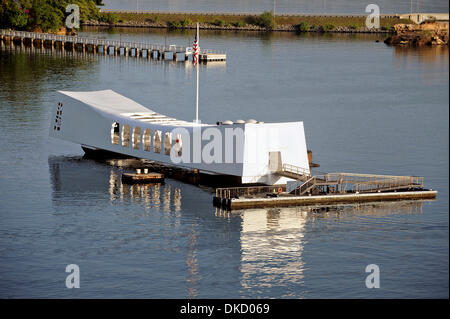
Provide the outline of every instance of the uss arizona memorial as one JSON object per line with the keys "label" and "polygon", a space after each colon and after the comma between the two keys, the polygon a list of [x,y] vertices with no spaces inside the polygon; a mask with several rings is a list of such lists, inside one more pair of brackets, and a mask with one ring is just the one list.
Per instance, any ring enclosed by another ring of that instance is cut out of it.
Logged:
{"label": "uss arizona memorial", "polygon": [[58,100],[54,107],[52,123],[50,127],[50,136],[80,144],[86,152],[93,151],[105,151],[128,156],[152,160],[165,164],[200,170],[204,173],[234,176],[241,184],[258,183],[270,185],[284,184],[295,179],[280,174],[285,163],[295,169],[295,177],[299,175],[310,176],[310,171],[303,122],[269,123],[258,122],[254,120],[206,124],[175,119],[156,112],[111,90],[103,91],[81,92],[59,91]]}

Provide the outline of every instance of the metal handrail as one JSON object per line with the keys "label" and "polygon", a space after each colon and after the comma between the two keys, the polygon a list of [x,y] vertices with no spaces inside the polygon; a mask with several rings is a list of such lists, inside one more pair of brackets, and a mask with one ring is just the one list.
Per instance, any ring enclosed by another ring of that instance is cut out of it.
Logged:
{"label": "metal handrail", "polygon": [[[312,176],[302,184],[295,190],[295,195],[303,195],[309,191],[313,186],[335,186],[340,193],[351,192],[376,192],[413,186],[419,188],[424,188],[423,177],[415,176],[399,176],[377,175],[362,174],[342,173],[328,173],[326,174]],[[216,197],[229,199],[236,198],[243,196],[250,196],[265,193],[279,192],[280,185],[273,186],[238,187],[226,188],[216,188]],[[286,189],[282,187],[283,192]]]}
{"label": "metal handrail", "polygon": [[284,163],[282,166],[282,171],[283,171],[300,175],[310,176],[310,171],[311,170],[307,169],[293,165]]}
{"label": "metal handrail", "polygon": [[216,197],[223,198],[231,199],[233,198],[237,198],[244,195],[249,196],[264,193],[274,193],[274,190],[277,194],[280,189],[284,190],[285,188],[279,185],[274,186],[262,186],[242,187],[220,188],[216,188]]}
{"label": "metal handrail", "polygon": [[295,193],[301,195],[308,191],[313,186],[329,186],[334,185],[341,188],[341,192],[347,191],[358,192],[374,192],[410,186],[414,186],[420,188],[424,188],[423,177],[413,176],[399,176],[377,175],[363,174],[341,173],[328,173],[326,174],[314,176],[300,186]]}
{"label": "metal handrail", "polygon": [[317,177],[315,176],[313,176],[304,183],[296,190],[296,195],[298,190],[299,195],[301,195],[310,189],[316,182]]}

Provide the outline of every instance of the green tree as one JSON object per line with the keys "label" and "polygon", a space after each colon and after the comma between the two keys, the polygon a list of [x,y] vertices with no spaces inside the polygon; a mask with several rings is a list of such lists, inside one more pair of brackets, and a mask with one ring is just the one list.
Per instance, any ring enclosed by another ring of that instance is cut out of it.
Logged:
{"label": "green tree", "polygon": [[110,24],[112,24],[116,23],[119,19],[119,18],[116,14],[112,13],[102,13],[98,19],[98,20],[102,22],[106,22]]}
{"label": "green tree", "polygon": [[29,1],[0,0],[0,28],[11,28],[20,29],[25,28],[28,23],[28,15],[27,11],[31,6]]}
{"label": "green tree", "polygon": [[65,22],[66,13],[65,8],[71,3],[78,5],[80,9],[80,18],[81,22],[91,19],[97,19],[101,16],[97,5],[103,5],[102,1],[96,0],[0,0],[0,28],[28,29],[30,30],[40,27],[43,31],[54,30],[58,30]]}
{"label": "green tree", "polygon": [[80,9],[80,21],[83,22],[92,19],[96,20],[100,18],[101,15],[99,10],[96,4],[93,0],[70,0],[70,3],[73,3],[78,5]]}
{"label": "green tree", "polygon": [[310,30],[310,29],[309,25],[305,22],[301,22],[301,23],[296,25],[295,28],[297,32],[306,32]]}
{"label": "green tree", "polygon": [[323,31],[327,32],[331,31],[336,27],[332,24],[328,24],[330,23],[326,24],[325,24],[322,29],[323,29]]}
{"label": "green tree", "polygon": [[33,0],[33,1],[30,13],[31,14],[32,24],[35,27],[41,27],[44,32],[51,30],[56,31],[62,26],[63,22],[64,14],[59,10],[58,10],[52,6],[47,1],[43,0]]}
{"label": "green tree", "polygon": [[273,30],[276,26],[275,18],[272,12],[270,11],[266,11],[261,14],[261,15],[257,17],[256,21],[257,25],[258,25],[266,29],[267,30]]}
{"label": "green tree", "polygon": [[11,24],[14,28],[21,29],[26,27],[28,23],[28,19],[29,15],[27,13],[23,12],[18,12],[20,13],[15,14],[10,17],[10,20]]}
{"label": "green tree", "polygon": [[219,26],[223,27],[225,25],[225,21],[222,19],[216,19],[213,24],[217,26]]}

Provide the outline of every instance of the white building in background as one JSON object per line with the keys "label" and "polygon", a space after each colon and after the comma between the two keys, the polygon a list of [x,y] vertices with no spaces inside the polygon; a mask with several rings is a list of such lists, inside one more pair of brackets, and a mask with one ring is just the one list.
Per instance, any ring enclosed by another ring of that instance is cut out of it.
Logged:
{"label": "white building in background", "polygon": [[428,21],[445,22],[449,23],[449,13],[410,13],[406,14],[402,14],[398,15],[400,19],[409,19],[417,24],[421,24],[423,22]]}

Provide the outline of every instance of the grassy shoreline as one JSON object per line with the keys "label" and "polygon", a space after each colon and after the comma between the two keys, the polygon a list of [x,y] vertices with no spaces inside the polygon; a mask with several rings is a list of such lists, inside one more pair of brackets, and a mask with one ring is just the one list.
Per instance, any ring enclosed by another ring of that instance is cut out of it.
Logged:
{"label": "grassy shoreline", "polygon": [[269,12],[260,15],[256,14],[234,14],[178,13],[141,13],[119,12],[107,12],[103,14],[108,17],[107,22],[102,22],[90,20],[84,22],[83,25],[94,26],[135,27],[184,29],[195,28],[196,22],[199,22],[200,28],[205,29],[244,31],[282,31],[305,32],[368,32],[375,33],[380,32],[385,33],[394,31],[393,25],[401,23],[411,23],[411,21],[392,17],[380,17],[380,28],[370,30],[365,27],[365,22],[366,18],[362,16],[322,16],[318,15],[278,16],[273,17]]}

